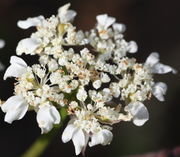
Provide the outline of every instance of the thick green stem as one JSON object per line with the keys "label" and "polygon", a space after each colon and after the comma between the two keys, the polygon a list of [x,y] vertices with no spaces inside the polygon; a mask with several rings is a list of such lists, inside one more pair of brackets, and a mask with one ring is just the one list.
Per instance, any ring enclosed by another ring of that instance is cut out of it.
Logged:
{"label": "thick green stem", "polygon": [[54,137],[55,137],[63,123],[66,117],[67,117],[66,111],[63,107],[63,109],[61,109],[61,123],[53,128],[49,133],[41,135],[24,154],[23,154],[19,157],[40,157],[49,145],[51,142],[53,138]]}

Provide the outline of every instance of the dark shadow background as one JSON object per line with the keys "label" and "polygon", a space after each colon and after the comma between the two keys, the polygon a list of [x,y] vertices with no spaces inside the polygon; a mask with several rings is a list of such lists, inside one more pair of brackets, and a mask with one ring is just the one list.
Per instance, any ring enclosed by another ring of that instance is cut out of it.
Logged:
{"label": "dark shadow background", "polygon": [[[68,2],[72,3],[72,9],[76,10],[78,14],[74,24],[78,27],[76,28],[86,30],[93,27],[95,23],[95,18],[97,14],[106,13],[117,18],[117,21],[127,25],[127,30],[124,37],[128,40],[136,40],[139,46],[139,50],[135,57],[137,57],[139,61],[143,62],[152,51],[156,51],[160,53],[162,62],[172,66],[180,71],[180,0],[91,0],[73,0],[69,1],[57,0],[0,0],[0,37],[6,41],[6,47],[0,51],[0,59],[7,67],[9,64],[9,59],[11,55],[15,55],[15,49],[18,42],[21,39],[29,36],[32,30],[22,30],[16,27],[16,23],[18,20],[40,15],[41,14],[47,17],[57,13],[57,9],[62,5]],[[130,123],[125,123],[123,122],[115,126],[113,131],[114,135],[114,138],[110,146],[97,146],[92,148],[88,148],[86,152],[86,157],[94,157],[98,156],[109,157],[117,157],[132,154],[138,154],[158,150],[164,148],[172,148],[180,144],[180,104],[179,100],[180,94],[180,75],[165,74],[154,77],[158,81],[167,82],[169,89],[167,93],[165,102],[160,102],[155,99],[146,103],[150,113],[150,120],[142,127],[137,127]],[[35,140],[40,134],[40,130],[37,125],[36,120],[36,114],[32,112],[27,113],[23,119],[15,122],[11,125],[8,124],[3,121],[4,114],[0,111],[0,157],[19,157]],[[66,157],[75,156],[73,143],[62,144],[61,139],[62,129],[42,157]],[[1,99],[6,99],[13,94],[13,80],[9,79],[6,81],[0,81],[0,93]],[[29,62],[33,62],[34,57],[23,57]],[[2,80],[3,73],[0,74]]]}

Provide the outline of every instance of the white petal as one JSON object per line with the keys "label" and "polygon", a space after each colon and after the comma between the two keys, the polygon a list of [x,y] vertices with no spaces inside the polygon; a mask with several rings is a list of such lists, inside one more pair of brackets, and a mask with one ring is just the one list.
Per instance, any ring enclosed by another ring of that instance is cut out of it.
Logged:
{"label": "white petal", "polygon": [[77,128],[72,124],[68,124],[66,128],[64,130],[62,136],[62,140],[65,144],[66,143],[71,140],[73,135]]}
{"label": "white petal", "polygon": [[0,49],[4,47],[5,45],[5,41],[1,39],[0,40]]}
{"label": "white petal", "polygon": [[102,26],[104,26],[106,22],[107,16],[108,18],[107,14],[102,14],[97,16],[96,15],[96,19],[99,25],[100,24]]}
{"label": "white petal", "polygon": [[17,26],[20,28],[25,29],[27,29],[33,26],[41,26],[43,21],[45,20],[43,16],[39,16],[37,17],[29,18],[26,20],[21,20],[17,22]]}
{"label": "white petal", "polygon": [[58,9],[58,14],[61,18],[61,15],[67,14],[66,13],[69,8],[71,4],[69,3],[66,4]]}
{"label": "white petal", "polygon": [[49,132],[52,128],[54,123],[55,124],[59,124],[60,122],[60,115],[56,108],[53,106],[48,105],[44,104],[46,105],[41,105],[39,108],[38,112],[37,113],[37,118],[36,116],[38,124],[41,129],[41,133],[43,133],[41,134]]}
{"label": "white petal", "polygon": [[104,27],[104,29],[106,29],[113,24],[116,20],[114,17],[110,17],[106,14],[103,14],[96,16],[97,21],[99,25]]}
{"label": "white petal", "polygon": [[57,109],[53,106],[51,106],[50,109],[50,114],[53,119],[53,123],[55,124],[59,124],[61,119],[60,114]]}
{"label": "white petal", "polygon": [[23,53],[30,54],[34,54],[34,52],[41,44],[42,43],[38,40],[33,38],[26,38],[22,40],[18,43],[18,45],[16,49],[17,54],[20,55]]}
{"label": "white petal", "polygon": [[26,68],[23,67],[17,64],[13,64],[15,65],[10,65],[7,69],[4,75],[4,78],[3,79],[5,80],[9,77],[16,77],[16,78],[20,76],[24,73],[26,72]]}
{"label": "white petal", "polygon": [[97,133],[92,135],[91,140],[89,143],[90,148],[91,147],[99,144],[105,145],[110,144],[111,140],[112,142],[113,134],[111,133],[112,132],[106,129],[104,129],[102,130],[101,131]]}
{"label": "white petal", "polygon": [[115,32],[116,31],[122,33],[126,30],[126,26],[124,24],[118,23],[114,23],[112,26]]}
{"label": "white petal", "polygon": [[152,92],[155,97],[160,101],[164,101],[165,99],[164,100],[164,96],[166,93],[167,89],[167,85],[166,84],[162,82],[160,82],[156,83],[153,87]]}
{"label": "white petal", "polygon": [[152,67],[153,66],[159,62],[159,54],[155,52],[154,52],[150,54],[146,60],[145,65],[148,65]]}
{"label": "white petal", "polygon": [[5,80],[9,77],[18,77],[22,75],[22,74],[26,72],[27,66],[27,65],[24,60],[18,57],[14,56],[12,56],[10,60],[11,65],[8,67],[4,75],[3,79]]}
{"label": "white petal", "polygon": [[110,26],[115,22],[115,18],[113,17],[108,17],[106,21],[106,23],[104,27],[105,27],[106,30],[109,26]]}
{"label": "white petal", "polygon": [[138,49],[138,47],[135,41],[130,41],[128,44],[128,52],[131,53],[136,53]]}
{"label": "white petal", "polygon": [[68,22],[72,21],[77,14],[74,10],[68,10],[66,14],[65,15],[65,20],[63,21]]}
{"label": "white petal", "polygon": [[7,113],[6,114],[5,117],[5,121],[9,123],[11,123],[15,120],[19,120],[23,118],[28,109],[28,105],[21,96],[13,96],[11,97],[3,104],[1,108],[3,112]]}
{"label": "white petal", "polygon": [[72,139],[73,143],[75,147],[75,151],[76,155],[79,155],[82,151],[83,149],[86,145],[86,139],[85,135],[81,129],[76,129],[76,131],[75,131],[73,136]]}
{"label": "white petal", "polygon": [[171,72],[175,74],[177,73],[177,71],[171,67],[170,66],[159,63],[158,63],[152,67],[152,73],[163,74]]}
{"label": "white petal", "polygon": [[131,113],[133,117],[133,123],[138,126],[142,126],[149,118],[149,114],[147,108],[140,102],[136,102],[132,103],[128,104],[129,105],[125,107],[125,111],[127,111]]}
{"label": "white petal", "polygon": [[27,67],[27,65],[25,61],[21,58],[16,56],[11,56],[10,61],[11,64],[16,64],[20,65],[24,67]]}
{"label": "white petal", "polygon": [[77,14],[74,10],[68,10],[70,6],[70,3],[67,4],[63,6],[58,9],[58,15],[62,23],[66,23],[72,21]]}

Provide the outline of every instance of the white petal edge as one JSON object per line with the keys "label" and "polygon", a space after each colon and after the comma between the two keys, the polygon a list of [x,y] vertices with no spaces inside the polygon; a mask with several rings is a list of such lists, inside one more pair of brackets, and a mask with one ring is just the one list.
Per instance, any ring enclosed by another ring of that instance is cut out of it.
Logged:
{"label": "white petal edge", "polygon": [[73,136],[72,139],[75,149],[75,154],[78,155],[80,154],[86,145],[86,138],[84,132],[80,129],[76,129],[76,131],[75,131]]}
{"label": "white petal edge", "polygon": [[25,61],[21,58],[16,56],[11,56],[10,61],[11,64],[18,64],[24,67],[27,67],[27,65]]}
{"label": "white petal edge", "polygon": [[106,20],[108,16],[107,14],[100,14],[102,15],[98,15],[97,14],[96,19],[99,25],[104,26],[106,22]]}
{"label": "white petal edge", "polygon": [[159,62],[159,54],[156,52],[152,52],[147,58],[145,64],[146,65],[148,65],[152,67],[153,66]]}
{"label": "white petal edge", "polygon": [[136,53],[138,49],[137,43],[134,41],[130,41],[128,44],[128,52],[131,53]]}
{"label": "white petal edge", "polygon": [[4,75],[3,79],[5,80],[9,77],[18,77],[22,75],[22,74],[26,72],[27,66],[26,62],[22,59],[18,57],[14,56],[13,55],[10,59],[10,62],[11,64],[7,69]]}
{"label": "white petal edge", "polygon": [[138,126],[142,126],[149,118],[149,114],[147,108],[140,102],[134,102],[129,104],[127,104],[129,105],[125,107],[125,111],[126,111],[130,112],[133,117],[133,123]]}
{"label": "white petal edge", "polygon": [[58,13],[59,17],[60,17],[65,14],[66,14],[67,11],[71,5],[72,4],[68,3],[58,9]]}
{"label": "white petal edge", "polygon": [[120,33],[121,33],[125,32],[126,28],[127,27],[123,24],[119,23],[114,23],[112,26],[115,32],[116,31]]}
{"label": "white petal edge", "polygon": [[32,17],[31,19],[31,17],[25,20],[20,20],[17,22],[17,26],[20,28],[25,29],[27,29],[34,26],[41,26],[43,22],[45,19],[43,16],[40,16],[36,17]]}
{"label": "white petal edge", "polygon": [[34,52],[41,44],[42,43],[38,40],[33,38],[27,38],[23,39],[19,42],[17,47],[16,49],[16,53],[19,55],[23,54],[21,53],[30,54],[34,54]]}
{"label": "white petal edge", "polygon": [[37,118],[36,116],[38,124],[41,129],[41,133],[43,133],[41,134],[49,132],[52,128],[54,123],[55,124],[59,124],[60,122],[60,115],[56,108],[54,106],[46,105],[41,105],[39,108],[39,109],[37,113]]}
{"label": "white petal edge", "polygon": [[174,74],[178,73],[177,72],[175,69],[170,66],[162,64],[163,63],[159,63],[155,64],[152,68],[152,73],[161,74],[165,74],[171,72]]}
{"label": "white petal edge", "polygon": [[9,98],[1,107],[2,111],[6,113],[5,118],[4,120],[9,123],[11,123],[15,120],[19,120],[23,118],[26,113],[28,109],[28,105],[21,96],[13,96]]}
{"label": "white petal edge", "polygon": [[74,133],[77,128],[72,124],[68,124],[64,130],[62,135],[62,139],[63,143],[66,143],[70,141],[71,140]]}
{"label": "white petal edge", "polygon": [[70,6],[70,3],[66,4],[58,9],[58,15],[62,23],[66,23],[72,21],[73,21],[74,17],[78,14],[73,10],[68,10]]}
{"label": "white petal edge", "polygon": [[99,25],[103,27],[105,28],[103,29],[106,29],[113,24],[116,20],[114,17],[111,17],[106,14],[102,14],[97,16],[96,15],[96,19]]}
{"label": "white petal edge", "polygon": [[153,86],[152,91],[153,95],[160,101],[165,101],[164,96],[166,93],[167,89],[167,85],[166,84],[162,82],[159,82],[157,83]]}
{"label": "white petal edge", "polygon": [[90,147],[100,144],[105,145],[110,144],[110,143],[112,140],[113,136],[112,132],[106,129],[104,129],[102,130],[97,133],[92,135],[91,138],[91,142],[90,140],[89,144]]}

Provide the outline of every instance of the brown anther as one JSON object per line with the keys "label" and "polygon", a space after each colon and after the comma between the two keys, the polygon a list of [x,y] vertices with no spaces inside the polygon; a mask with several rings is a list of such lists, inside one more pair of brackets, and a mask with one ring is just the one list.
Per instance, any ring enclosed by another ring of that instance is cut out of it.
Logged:
{"label": "brown anther", "polygon": [[85,78],[85,76],[81,71],[77,76],[81,79]]}
{"label": "brown anther", "polygon": [[103,30],[99,31],[99,34],[106,34],[107,32],[107,30]]}
{"label": "brown anther", "polygon": [[124,60],[123,63],[127,65],[128,65],[128,64],[127,60]]}
{"label": "brown anther", "polygon": [[141,69],[142,67],[143,66],[138,64],[134,67],[136,68],[139,69],[137,68]]}
{"label": "brown anther", "polygon": [[71,85],[67,85],[67,88],[72,88],[72,86]]}

